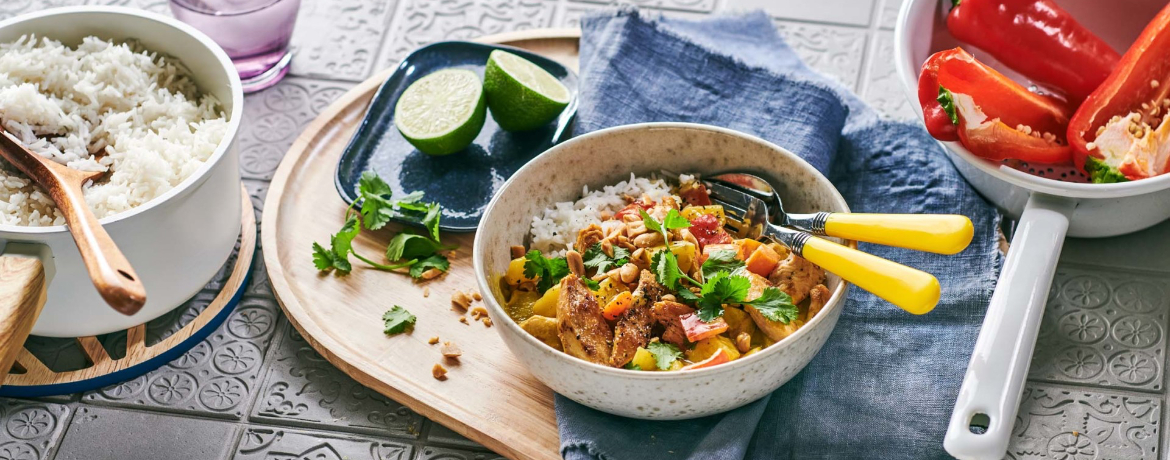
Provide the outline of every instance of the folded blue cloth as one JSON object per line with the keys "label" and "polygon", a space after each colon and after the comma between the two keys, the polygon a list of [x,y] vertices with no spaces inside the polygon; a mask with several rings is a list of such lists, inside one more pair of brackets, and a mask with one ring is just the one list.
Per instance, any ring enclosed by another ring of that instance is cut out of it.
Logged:
{"label": "folded blue cloth", "polygon": [[697,21],[650,18],[629,7],[589,17],[582,21],[580,105],[576,133],[636,122],[682,121],[712,124],[754,134],[797,153],[830,178],[855,212],[960,213],[972,218],[976,231],[971,247],[957,256],[943,256],[866,244],[860,249],[936,274],[943,288],[941,303],[926,316],[913,316],[859,289],[852,288],[840,319],[825,347],[804,371],[768,397],[727,413],[689,421],[653,422],[622,418],[595,411],[558,395],[557,414],[563,455],[568,459],[718,459],[847,458],[918,459],[947,457],[942,448],[943,434],[1001,264],[996,235],[999,214],[961,178],[940,148],[919,125],[884,120],[843,87],[805,67],[762,12]]}

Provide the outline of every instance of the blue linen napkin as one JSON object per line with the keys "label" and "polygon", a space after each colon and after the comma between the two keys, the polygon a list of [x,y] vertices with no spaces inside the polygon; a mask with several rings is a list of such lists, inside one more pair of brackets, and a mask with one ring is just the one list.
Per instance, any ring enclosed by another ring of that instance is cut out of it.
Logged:
{"label": "blue linen napkin", "polygon": [[834,332],[807,368],[770,396],[727,413],[689,421],[653,422],[623,418],[595,411],[558,395],[556,402],[562,454],[566,459],[721,459],[840,458],[926,459],[947,457],[941,445],[946,425],[1000,267],[997,239],[998,213],[960,177],[937,143],[917,124],[884,120],[841,85],[808,69],[778,34],[766,14],[756,13],[694,21],[649,17],[635,9],[625,8],[585,18],[582,23],[580,104],[576,134],[628,123],[656,121],[685,121],[717,125],[757,135],[799,154],[832,180],[855,212],[926,213],[960,213],[971,217],[977,231],[970,247],[958,256],[943,256],[866,244],[860,249],[936,274],[944,290],[937,309],[924,316],[912,316],[860,289],[853,288]]}

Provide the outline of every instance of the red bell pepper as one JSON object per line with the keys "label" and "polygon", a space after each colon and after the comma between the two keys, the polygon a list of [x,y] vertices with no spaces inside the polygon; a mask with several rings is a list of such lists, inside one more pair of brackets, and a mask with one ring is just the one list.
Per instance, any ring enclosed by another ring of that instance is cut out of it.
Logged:
{"label": "red bell pepper", "polygon": [[1037,82],[1052,86],[1064,93],[1074,103],[1082,101],[1106,79],[1120,58],[1118,53],[1051,0],[954,0],[955,5],[947,19],[948,29],[954,37],[985,51],[1012,69]]}
{"label": "red bell pepper", "polygon": [[715,336],[728,330],[729,326],[723,318],[719,317],[710,322],[702,321],[695,312],[680,317],[681,323],[684,329],[688,341],[694,343],[709,337]]}
{"label": "red bell pepper", "polygon": [[701,248],[713,244],[731,243],[734,239],[723,229],[717,216],[710,214],[698,214],[690,219],[691,225],[689,229],[699,243]]}
{"label": "red bell pepper", "polygon": [[1071,111],[1063,101],[1033,93],[995,70],[981,63],[960,47],[935,53],[924,63],[919,79],[919,99],[923,109],[927,129],[935,138],[947,141],[960,140],[965,147],[975,155],[992,160],[1017,159],[1034,163],[1060,163],[1069,161],[1071,151],[1064,139]]}
{"label": "red bell pepper", "polygon": [[1116,68],[1098,89],[1091,94],[1073,116],[1067,134],[1070,144],[1075,151],[1074,160],[1077,166],[1089,173],[1094,182],[1112,182],[1141,179],[1165,173],[1170,169],[1170,123],[1164,122],[1165,115],[1170,109],[1170,5],[1167,5],[1146,27],[1122,58]]}
{"label": "red bell pepper", "polygon": [[685,366],[680,369],[684,371],[694,370],[711,367],[729,362],[731,361],[730,357],[725,349],[720,348],[716,353],[702,361]]}

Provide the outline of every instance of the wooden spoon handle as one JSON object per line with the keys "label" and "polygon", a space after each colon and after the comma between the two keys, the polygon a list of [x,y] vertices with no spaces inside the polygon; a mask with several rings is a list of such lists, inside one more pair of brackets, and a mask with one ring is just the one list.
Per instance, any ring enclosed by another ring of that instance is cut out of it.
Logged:
{"label": "wooden spoon handle", "polygon": [[9,373],[44,305],[46,297],[45,275],[41,261],[35,258],[13,257],[0,257],[0,384],[4,381]]}
{"label": "wooden spoon handle", "polygon": [[53,197],[66,221],[93,283],[104,300],[116,310],[126,315],[132,315],[139,311],[146,301],[145,289],[133,268],[91,211],[84,198],[80,184],[72,184],[58,179],[60,184],[49,191],[51,195],[63,194]]}

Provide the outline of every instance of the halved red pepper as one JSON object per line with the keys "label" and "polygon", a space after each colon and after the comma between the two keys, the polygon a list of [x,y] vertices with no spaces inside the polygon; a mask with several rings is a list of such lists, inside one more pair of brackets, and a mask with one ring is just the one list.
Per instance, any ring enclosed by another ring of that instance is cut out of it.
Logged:
{"label": "halved red pepper", "polygon": [[958,140],[975,155],[992,160],[1017,159],[1034,163],[1060,163],[1069,161],[1071,150],[1064,140],[1071,111],[1063,101],[1034,93],[995,70],[981,63],[960,47],[935,53],[924,63],[919,79],[919,99],[922,106],[928,131],[937,139],[948,141]]}
{"label": "halved red pepper", "polygon": [[722,317],[718,317],[710,322],[702,321],[696,313],[690,313],[680,318],[688,341],[694,343],[706,338],[714,336],[724,332],[728,330],[729,326]]}
{"label": "halved red pepper", "polygon": [[1068,13],[1051,0],[953,0],[955,4],[947,19],[948,29],[955,38],[979,48],[1014,70],[1035,81],[1052,86],[1064,93],[1073,102],[1080,102],[1098,87],[1110,73],[1120,58],[1119,54],[1100,38],[1087,29]]}
{"label": "halved red pepper", "polygon": [[[1170,168],[1170,123],[1163,121],[1170,108],[1170,9],[1168,4],[1146,27],[1102,85],[1088,97],[1073,116],[1068,129],[1068,141],[1075,151],[1074,160],[1077,166],[1089,173],[1094,182],[1111,182],[1140,179],[1166,173]],[[1140,132],[1141,138],[1135,134],[1124,140],[1126,129],[1131,127]],[[1107,132],[1111,133],[1105,139],[1101,135]],[[1127,141],[1134,141],[1131,145],[1123,145]]]}

